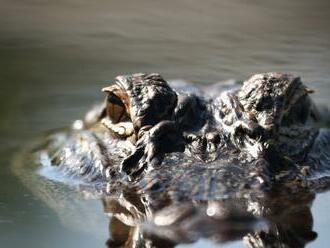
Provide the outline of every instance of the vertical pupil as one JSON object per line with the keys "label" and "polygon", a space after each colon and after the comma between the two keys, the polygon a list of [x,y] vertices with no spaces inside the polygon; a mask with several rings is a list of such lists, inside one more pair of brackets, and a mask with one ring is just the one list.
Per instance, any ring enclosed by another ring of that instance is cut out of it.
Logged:
{"label": "vertical pupil", "polygon": [[123,103],[118,96],[116,96],[113,92],[109,92],[108,98],[107,99],[108,103],[107,112],[108,116],[112,121],[114,124],[119,122],[122,121],[123,118],[125,113],[125,107]]}
{"label": "vertical pupil", "polygon": [[121,100],[120,100],[118,96],[116,96],[113,92],[109,92],[108,97],[108,102],[113,104],[118,105],[122,107],[124,107],[124,105]]}

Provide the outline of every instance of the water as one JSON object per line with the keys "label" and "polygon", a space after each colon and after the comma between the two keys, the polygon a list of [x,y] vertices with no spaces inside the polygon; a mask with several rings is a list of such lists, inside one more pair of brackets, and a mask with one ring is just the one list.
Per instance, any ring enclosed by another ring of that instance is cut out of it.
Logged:
{"label": "water", "polygon": [[[102,0],[95,2],[80,0],[43,1],[39,0],[0,0],[0,186],[0,243],[6,247],[18,247],[23,244],[27,247],[102,247],[109,235],[107,230],[108,220],[104,215],[101,204],[98,200],[77,198],[78,203],[86,206],[84,213],[69,215],[64,218],[43,199],[34,195],[28,187],[13,174],[11,164],[18,151],[43,131],[67,125],[71,120],[81,117],[88,107],[103,98],[100,88],[109,83],[114,76],[133,72],[160,72],[166,79],[181,78],[198,83],[207,83],[232,78],[245,79],[256,72],[275,71],[292,72],[301,76],[303,80],[317,90],[314,99],[320,103],[330,106],[329,96],[330,60],[330,1],[295,0],[289,1],[247,0],[201,1],[194,0],[158,1],[124,1]],[[329,229],[330,221],[328,214],[330,193],[324,193],[316,197],[312,207],[314,223],[313,230],[318,233],[317,239],[308,245],[312,247],[326,247],[329,241]],[[209,240],[202,240],[192,245],[199,247],[215,247],[215,243]],[[228,247],[242,246],[241,242],[228,243]]]}

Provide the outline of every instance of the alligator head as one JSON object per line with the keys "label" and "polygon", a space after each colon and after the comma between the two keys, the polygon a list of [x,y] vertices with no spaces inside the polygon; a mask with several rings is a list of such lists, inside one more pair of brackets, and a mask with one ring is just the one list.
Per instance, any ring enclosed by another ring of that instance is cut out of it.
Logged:
{"label": "alligator head", "polygon": [[318,131],[313,125],[317,117],[317,113],[308,95],[313,91],[303,85],[299,77],[286,74],[274,73],[258,74],[245,81],[240,89],[222,92],[217,99],[209,99],[207,94],[201,95],[178,93],[170,87],[166,81],[158,74],[144,74],[140,73],[127,76],[117,76],[114,84],[102,90],[108,93],[106,100],[106,117],[101,121],[116,137],[128,138],[135,144],[135,148],[132,152],[122,163],[121,170],[130,175],[139,175],[143,170],[153,168],[161,164],[166,154],[173,152],[185,152],[194,158],[206,162],[212,162],[224,154],[228,154],[228,150],[234,150],[254,159],[261,158],[279,153],[284,156],[296,159],[301,158],[312,145]]}
{"label": "alligator head", "polygon": [[[301,247],[316,236],[311,227],[312,222],[309,207],[316,191],[329,187],[330,130],[317,127],[318,114],[309,96],[312,91],[304,85],[298,77],[277,73],[256,74],[241,85],[230,90],[213,92],[201,91],[186,92],[173,88],[159,74],[137,74],[117,77],[113,85],[102,89],[108,94],[104,105],[92,115],[87,113],[85,129],[73,130],[62,135],[56,134],[51,137],[41,155],[46,164],[56,165],[70,175],[83,180],[83,190],[103,196],[105,211],[113,215],[110,227],[115,226],[126,233],[112,233],[108,246],[144,242],[143,235],[156,243],[159,239],[158,234],[170,234],[170,243],[185,243],[185,237],[177,238],[177,234],[193,233],[193,237],[219,237],[218,227],[228,224],[232,227],[247,226],[236,221],[257,222],[261,217],[271,224],[264,230],[240,230],[238,234],[250,247],[287,246]],[[145,230],[144,220],[153,222],[157,227],[151,226],[151,230]],[[234,229],[224,229],[223,238]],[[291,217],[292,227],[286,224]],[[44,191],[44,187],[32,187],[39,190]],[[63,197],[56,188],[53,192]]]}

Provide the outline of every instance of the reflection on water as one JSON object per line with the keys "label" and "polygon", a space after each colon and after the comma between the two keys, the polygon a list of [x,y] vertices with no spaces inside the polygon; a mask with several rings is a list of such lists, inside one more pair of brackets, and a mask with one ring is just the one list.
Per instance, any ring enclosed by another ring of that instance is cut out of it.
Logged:
{"label": "reflection on water", "polygon": [[[315,196],[310,193],[297,194],[297,198],[290,199],[287,195],[273,195],[260,199],[246,199],[224,200],[204,202],[189,202],[174,206],[166,205],[154,213],[150,209],[149,202],[140,202],[144,198],[124,194],[119,198],[103,198],[104,211],[112,216],[109,226],[110,237],[107,242],[108,247],[143,247],[149,245],[153,247],[174,247],[179,244],[188,244],[193,243],[200,239],[210,239],[214,243],[219,244],[225,242],[242,239],[246,247],[304,247],[306,243],[315,239],[317,235],[312,229],[313,218],[309,207]],[[275,202],[267,197],[279,197]],[[142,223],[149,220],[149,224]]]}
{"label": "reflection on water", "polygon": [[[275,194],[261,199],[256,198],[246,199],[225,200],[202,202],[192,202],[163,206],[154,213],[150,208],[150,203],[142,197],[131,196],[131,192],[118,198],[103,198],[104,211],[112,216],[109,225],[110,237],[107,242],[107,247],[174,247],[180,244],[192,244],[201,238],[210,240],[216,244],[242,239],[245,247],[305,247],[305,244],[315,239],[317,235],[312,229],[313,219],[310,209],[310,205],[314,198],[314,194],[309,193],[301,194],[289,198],[287,194],[279,196]],[[277,197],[276,201],[272,200],[268,197]],[[146,220],[149,224],[143,224]]]}
{"label": "reflection on water", "polygon": [[[107,220],[103,215],[99,200],[85,200],[78,196],[73,198],[77,204],[84,205],[86,210],[80,212],[73,206],[64,208],[67,213],[63,219],[47,203],[53,202],[51,196],[44,201],[34,196],[29,188],[14,176],[9,166],[17,151],[42,131],[67,125],[71,120],[78,118],[100,97],[99,89],[118,74],[141,71],[162,73],[165,78],[183,78],[200,84],[231,78],[243,79],[256,72],[273,71],[289,71],[301,75],[304,82],[309,83],[318,90],[314,97],[316,101],[329,105],[330,51],[330,4],[328,0],[261,1],[257,0],[244,0],[204,1],[190,0],[162,1],[140,0],[138,4],[128,1],[102,0],[95,2],[80,0],[43,1],[35,0],[0,0],[0,167],[0,242],[8,247],[16,247],[23,242],[26,247],[58,247],[59,241],[66,247],[101,247],[108,236],[106,232]],[[315,247],[327,247],[330,221],[327,215],[329,193],[317,196],[312,209],[314,217],[314,229],[319,237],[311,243]],[[308,230],[278,227],[278,230],[295,229],[306,242],[314,236],[307,237]],[[119,240],[125,239],[131,229],[123,225]],[[197,242],[195,246],[214,245],[209,242]],[[295,213],[309,216],[303,209],[296,209]],[[154,237],[158,235],[145,229],[144,234]],[[200,235],[205,238],[213,236],[209,233]],[[307,206],[311,199],[299,204]],[[73,225],[62,224],[71,219]],[[66,195],[68,191],[62,190],[59,195]],[[99,221],[92,225],[94,219]],[[287,236],[289,231],[283,231]],[[234,248],[239,244],[233,243]]]}
{"label": "reflection on water", "polygon": [[[171,197],[171,192],[142,192],[137,188],[129,187],[119,184],[111,184],[107,191],[103,190],[97,193],[99,189],[91,185],[77,185],[52,181],[36,173],[34,168],[21,167],[25,163],[34,164],[30,157],[23,156],[16,159],[14,166],[15,171],[34,195],[40,199],[51,209],[55,211],[63,227],[89,235],[94,235],[99,238],[103,238],[102,242],[107,247],[177,247],[189,245],[199,247],[204,247],[231,244],[254,248],[259,247],[303,247],[310,242],[315,240],[318,235],[313,226],[313,216],[311,210],[311,206],[315,198],[315,193],[307,191],[292,192],[287,188],[280,188],[275,191],[270,191],[263,194],[252,192],[241,197],[208,200],[190,200],[178,201]],[[62,240],[55,241],[55,245],[62,245]],[[89,247],[84,244],[79,244],[79,247]],[[95,203],[102,203],[102,209]],[[100,215],[103,211],[105,216]]]}

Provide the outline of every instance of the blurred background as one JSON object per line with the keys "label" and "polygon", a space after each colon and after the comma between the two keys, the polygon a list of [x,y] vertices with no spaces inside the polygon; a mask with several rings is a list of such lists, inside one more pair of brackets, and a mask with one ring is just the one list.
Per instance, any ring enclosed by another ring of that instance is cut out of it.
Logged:
{"label": "blurred background", "polygon": [[[60,236],[65,247],[100,247],[107,238],[106,221],[99,223],[99,236],[88,235],[83,231],[64,227],[54,212],[29,192],[11,172],[10,165],[15,154],[34,137],[47,130],[67,125],[73,120],[81,117],[90,106],[104,98],[99,89],[109,84],[116,75],[137,72],[159,72],[167,79],[181,78],[201,85],[228,79],[246,79],[254,73],[273,71],[290,72],[300,75],[303,81],[318,91],[313,96],[317,102],[330,106],[330,0],[279,0],[275,1],[265,0],[177,0],[173,1],[147,0],[131,1],[99,0],[95,1],[79,0],[0,0],[0,226],[0,242],[5,242],[10,247],[14,247],[13,239],[21,240],[37,247],[57,247],[55,242]],[[330,194],[324,194],[317,197],[313,207],[315,229],[320,237],[310,245],[324,248],[329,241],[329,230],[330,220],[325,211],[330,207]],[[101,208],[95,201],[96,209]]]}

